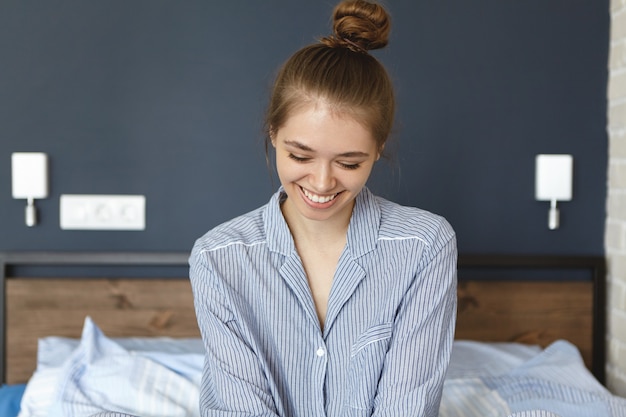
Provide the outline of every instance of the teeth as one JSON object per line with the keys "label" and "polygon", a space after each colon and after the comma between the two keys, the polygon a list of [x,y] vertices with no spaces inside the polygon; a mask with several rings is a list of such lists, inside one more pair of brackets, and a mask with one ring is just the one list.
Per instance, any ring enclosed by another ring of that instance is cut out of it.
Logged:
{"label": "teeth", "polygon": [[312,201],[316,203],[326,203],[334,199],[335,198],[337,194],[336,194],[329,196],[320,196],[309,192],[305,189],[303,189],[303,191],[306,197]]}

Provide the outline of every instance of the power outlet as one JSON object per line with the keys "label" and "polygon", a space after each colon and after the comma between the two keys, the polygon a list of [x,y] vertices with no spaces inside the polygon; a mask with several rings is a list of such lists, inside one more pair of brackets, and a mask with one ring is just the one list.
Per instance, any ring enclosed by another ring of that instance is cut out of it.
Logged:
{"label": "power outlet", "polygon": [[145,230],[145,196],[141,195],[61,195],[60,202],[60,225],[62,230]]}

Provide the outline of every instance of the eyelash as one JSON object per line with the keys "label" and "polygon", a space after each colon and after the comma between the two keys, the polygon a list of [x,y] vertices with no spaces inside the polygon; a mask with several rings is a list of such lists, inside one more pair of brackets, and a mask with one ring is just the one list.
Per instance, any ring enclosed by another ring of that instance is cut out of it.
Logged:
{"label": "eyelash", "polygon": [[[307,158],[299,157],[289,152],[288,157],[297,162],[303,163],[308,161],[311,158]],[[360,168],[360,164],[351,164],[339,163],[340,167],[345,168],[343,169],[354,170]]]}
{"label": "eyelash", "polygon": [[299,157],[291,153],[289,153],[288,157],[298,162],[305,162],[309,160],[311,158],[307,158]]}
{"label": "eyelash", "polygon": [[349,164],[339,163],[340,166],[345,169],[352,170],[358,169],[360,166],[360,164]]}

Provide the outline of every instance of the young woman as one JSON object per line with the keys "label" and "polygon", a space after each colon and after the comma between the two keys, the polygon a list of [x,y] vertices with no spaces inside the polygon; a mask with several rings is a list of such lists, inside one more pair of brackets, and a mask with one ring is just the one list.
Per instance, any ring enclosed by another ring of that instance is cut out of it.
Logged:
{"label": "young woman", "polygon": [[190,260],[190,272],[198,321],[206,349],[200,404],[201,416],[437,416],[453,338],[456,310],[456,240],[452,228],[443,218],[419,209],[399,205],[373,195],[365,186],[373,166],[383,151],[393,123],[394,103],[392,84],[382,64],[366,51],[386,46],[390,27],[389,16],[380,5],[361,0],[342,1],[334,10],[334,34],[296,52],[283,66],[276,79],[267,115],[268,148],[273,148],[281,187],[265,206],[216,227],[196,241]]}

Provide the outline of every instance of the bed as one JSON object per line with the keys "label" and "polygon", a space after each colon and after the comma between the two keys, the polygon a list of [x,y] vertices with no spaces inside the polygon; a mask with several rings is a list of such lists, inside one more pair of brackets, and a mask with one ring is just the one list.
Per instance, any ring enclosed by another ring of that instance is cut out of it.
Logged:
{"label": "bed", "polygon": [[[20,417],[56,415],[92,415],[109,410],[147,416],[197,415],[198,387],[202,363],[202,351],[186,269],[188,253],[122,253],[14,252],[0,254],[0,327],[0,375],[4,384],[0,392],[0,415],[14,416],[21,406]],[[602,257],[548,256],[460,255],[459,262],[458,313],[456,337],[450,368],[446,379],[440,417],[505,416],[626,416],[626,400],[610,394],[604,387],[605,347],[605,263]],[[106,393],[106,384],[118,387],[116,395]],[[167,392],[154,392],[154,387],[168,386]],[[151,398],[138,405],[136,398]]]}

